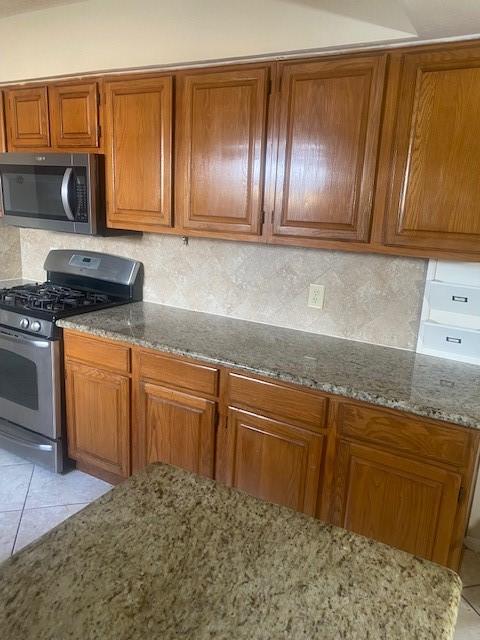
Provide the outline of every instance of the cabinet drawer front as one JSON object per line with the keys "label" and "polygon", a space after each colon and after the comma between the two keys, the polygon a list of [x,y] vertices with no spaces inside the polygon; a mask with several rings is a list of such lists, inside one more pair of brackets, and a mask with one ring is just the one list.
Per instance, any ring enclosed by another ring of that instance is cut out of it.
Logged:
{"label": "cabinet drawer front", "polygon": [[135,354],[135,368],[138,368],[141,377],[164,383],[171,386],[178,387],[211,395],[216,395],[218,386],[218,369],[208,366],[179,360],[154,353],[142,351],[137,351]]}
{"label": "cabinet drawer front", "polygon": [[258,380],[233,373],[229,373],[229,403],[256,409],[265,413],[310,425],[316,428],[324,427],[327,403],[327,399],[314,393],[294,389],[281,385]]}
{"label": "cabinet drawer front", "polygon": [[121,372],[130,372],[130,350],[128,347],[98,339],[65,332],[64,346],[66,358],[82,361],[91,365],[95,365],[105,369],[109,369]]}
{"label": "cabinet drawer front", "polygon": [[394,415],[383,411],[348,403],[338,403],[337,431],[341,437],[364,440],[402,451],[414,453],[416,457],[425,457],[455,466],[463,466],[468,463],[471,440],[468,433],[450,426],[443,427],[437,423],[431,423],[427,420]]}

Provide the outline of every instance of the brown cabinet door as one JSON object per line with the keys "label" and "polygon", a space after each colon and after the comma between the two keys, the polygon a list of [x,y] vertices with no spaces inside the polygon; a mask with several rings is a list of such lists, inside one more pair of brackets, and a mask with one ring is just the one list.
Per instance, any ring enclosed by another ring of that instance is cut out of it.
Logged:
{"label": "brown cabinet door", "polygon": [[174,465],[204,476],[213,477],[216,410],[216,402],[155,384],[140,381],[138,390],[137,425],[137,436],[138,440],[134,457],[135,470],[153,462],[159,461]]}
{"label": "brown cabinet door", "polygon": [[[5,105],[4,101],[5,95],[0,91],[0,152],[4,152],[7,151],[7,146],[5,117]],[[0,209],[0,216],[2,215],[1,208]]]}
{"label": "brown cabinet door", "polygon": [[5,90],[6,102],[7,136],[8,148],[45,148],[50,146],[50,141],[47,88],[44,86],[28,88]]}
{"label": "brown cabinet door", "polygon": [[272,232],[273,236],[290,236],[294,245],[296,238],[368,241],[372,214],[372,205],[384,79],[385,55],[359,56],[309,62],[293,62],[279,64],[280,80],[276,196]]}
{"label": "brown cabinet door", "polygon": [[383,162],[391,161],[379,188],[386,189],[385,199],[379,198],[380,205],[385,207],[385,244],[428,249],[480,252],[480,144],[480,47],[468,44],[464,46],[446,45],[438,49],[392,55],[391,78],[387,104]]}
{"label": "brown cabinet door", "polygon": [[66,362],[66,390],[68,446],[69,456],[74,459],[94,466],[121,477],[127,477],[130,473],[130,382],[129,377],[72,362]]}
{"label": "brown cabinet door", "polygon": [[105,117],[106,125],[105,145],[106,163],[107,226],[144,231],[155,231],[171,225],[172,99],[172,78],[168,76],[113,81],[105,83],[106,103]]}
{"label": "brown cabinet door", "polygon": [[340,441],[335,466],[334,494],[332,508],[332,523],[347,529],[439,563],[446,565],[452,539],[461,481],[460,475],[423,461],[416,461],[359,444]]}
{"label": "brown cabinet door", "polygon": [[248,235],[259,235],[261,231],[266,122],[268,66],[233,70],[214,71],[181,75],[178,80],[176,137],[177,143],[176,200],[176,223],[187,231],[191,230]]}
{"label": "brown cabinet door", "polygon": [[228,481],[232,486],[264,500],[280,504],[311,515],[315,515],[319,489],[323,442],[323,436],[292,425],[234,408],[229,408],[228,415]]}
{"label": "brown cabinet door", "polygon": [[92,83],[65,85],[54,85],[49,87],[50,124],[52,139],[52,146],[56,148],[94,148],[98,146],[98,94],[96,81]]}

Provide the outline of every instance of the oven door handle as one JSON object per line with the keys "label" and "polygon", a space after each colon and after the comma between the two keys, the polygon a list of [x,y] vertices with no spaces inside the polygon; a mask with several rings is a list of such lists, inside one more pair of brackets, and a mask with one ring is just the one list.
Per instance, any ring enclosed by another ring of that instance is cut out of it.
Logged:
{"label": "oven door handle", "polygon": [[45,444],[41,444],[33,443],[25,439],[18,436],[14,437],[0,430],[0,437],[15,444],[21,444],[21,446],[36,450],[45,451],[53,451],[53,445]]}
{"label": "oven door handle", "polygon": [[0,340],[5,339],[17,343],[21,343],[38,347],[47,347],[50,345],[50,341],[46,340],[41,340],[32,336],[32,338],[15,333],[12,333],[0,327]]}
{"label": "oven door handle", "polygon": [[66,216],[70,221],[74,222],[75,218],[70,206],[69,201],[69,186],[73,171],[73,167],[68,167],[65,171],[62,181],[61,188],[61,197],[63,206]]}

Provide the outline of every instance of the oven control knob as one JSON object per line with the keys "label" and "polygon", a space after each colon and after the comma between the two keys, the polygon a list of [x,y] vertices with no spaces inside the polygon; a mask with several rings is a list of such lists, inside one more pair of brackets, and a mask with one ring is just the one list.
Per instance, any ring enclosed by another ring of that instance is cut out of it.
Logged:
{"label": "oven control knob", "polygon": [[27,329],[29,326],[29,320],[26,318],[22,318],[20,321],[20,327],[23,329]]}
{"label": "oven control knob", "polygon": [[30,326],[31,331],[35,332],[39,332],[41,328],[41,323],[38,321],[33,321]]}

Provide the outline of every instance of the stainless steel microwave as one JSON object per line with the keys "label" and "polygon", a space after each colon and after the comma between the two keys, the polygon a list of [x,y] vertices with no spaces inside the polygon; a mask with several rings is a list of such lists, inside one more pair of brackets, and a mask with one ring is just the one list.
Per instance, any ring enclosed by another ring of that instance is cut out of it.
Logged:
{"label": "stainless steel microwave", "polygon": [[96,154],[28,153],[11,153],[0,153],[0,174],[1,206],[4,217],[8,224],[24,227],[94,235],[104,235],[106,230],[103,181],[104,181],[102,157]]}

